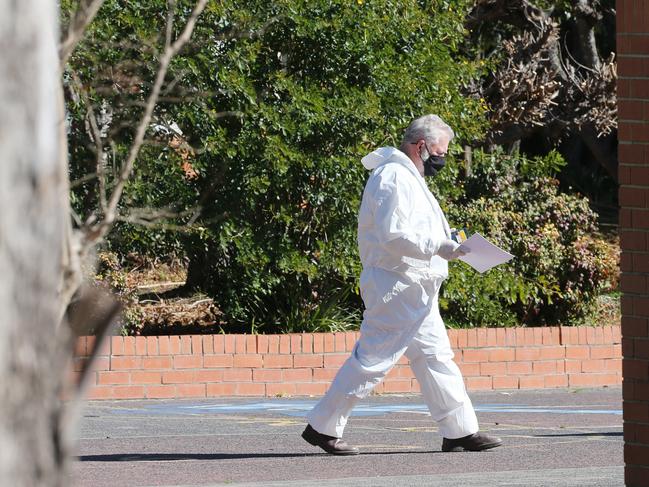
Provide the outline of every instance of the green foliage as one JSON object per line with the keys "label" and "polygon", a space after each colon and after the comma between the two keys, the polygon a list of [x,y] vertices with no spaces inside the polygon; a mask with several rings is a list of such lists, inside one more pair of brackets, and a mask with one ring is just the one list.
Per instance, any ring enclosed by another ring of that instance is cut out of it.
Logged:
{"label": "green foliage", "polygon": [[483,108],[477,101],[465,100],[458,91],[462,83],[469,80],[477,68],[469,61],[456,58],[455,49],[463,37],[461,2],[453,2],[454,9],[441,8],[445,2],[385,1],[368,2],[286,1],[282,2],[247,2],[245,11],[234,1],[220,12],[228,25],[238,25],[251,19],[274,19],[261,35],[224,44],[216,57],[203,59],[205,75],[213,70],[220,95],[216,101],[219,110],[242,112],[241,117],[224,125],[219,137],[220,150],[212,175],[223,183],[215,189],[205,219],[221,215],[217,222],[204,225],[205,230],[190,237],[186,249],[195,265],[190,268],[189,281],[213,294],[232,324],[255,322],[261,331],[327,329],[359,324],[360,301],[355,284],[360,270],[356,242],[356,218],[366,174],[359,161],[369,150],[384,143],[398,144],[398,137],[414,116],[428,112],[439,112],[466,138],[480,135]]}
{"label": "green foliage", "polygon": [[562,166],[561,158],[554,152],[543,158],[528,159],[518,154],[510,156],[497,151],[489,154],[477,151],[472,174],[454,184],[463,184],[463,194],[449,205],[448,218],[456,225],[484,235],[516,256],[510,263],[479,275],[462,263],[452,263],[449,279],[443,291],[442,306],[447,309],[450,321],[456,324],[482,326],[507,326],[515,324],[566,324],[579,322],[589,315],[597,296],[614,277],[617,263],[611,255],[611,244],[596,236],[596,217],[584,197],[559,192],[557,180],[552,177]]}
{"label": "green foliage", "polygon": [[[307,0],[249,1],[209,2],[191,41],[173,61],[143,149],[119,207],[122,220],[136,221],[137,210],[160,209],[170,216],[155,221],[163,230],[119,222],[106,246],[122,256],[133,251],[151,255],[183,253],[190,259],[188,283],[212,295],[228,320],[225,331],[334,331],[358,325],[362,306],[356,285],[360,267],[356,243],[356,218],[366,174],[358,160],[369,151],[381,145],[398,145],[403,128],[417,115],[436,112],[455,128],[460,142],[478,140],[485,127],[485,103],[462,96],[461,90],[490,66],[457,53],[465,36],[463,22],[470,0],[394,0],[353,1]],[[518,256],[512,263],[479,276],[460,262],[453,265],[441,302],[452,325],[500,325],[548,323],[582,319],[598,290],[615,275],[608,247],[592,236],[595,218],[584,200],[560,193],[552,177],[564,164],[558,153],[534,160],[495,152],[476,154],[473,174],[465,178],[458,164],[451,163],[432,184],[453,223],[484,234]],[[70,136],[70,175],[76,183],[71,197],[79,219],[102,218],[97,178],[85,178],[98,170],[84,96],[91,102],[103,132],[105,191],[113,189],[133,138],[135,126],[155,76],[167,14],[165,0],[106,1],[87,36],[71,58],[65,74]],[[191,12],[191,0],[176,1],[176,35]],[[106,278],[118,289],[123,271],[112,266]],[[62,1],[64,15],[76,2]],[[168,129],[175,123],[183,134]],[[128,326],[138,327],[135,315]],[[171,231],[185,224],[184,232]]]}
{"label": "green foliage", "polygon": [[[182,153],[172,147],[173,135],[151,127],[118,211],[124,221],[137,209],[160,208],[187,216],[157,222],[167,225],[193,223],[184,234],[163,233],[121,222],[109,238],[109,248],[124,254],[134,250],[147,253],[177,252],[181,244],[191,261],[189,283],[211,293],[232,324],[254,322],[257,329],[299,331],[315,325],[337,329],[358,322],[360,303],[356,283],[359,267],[356,245],[356,216],[366,174],[358,159],[376,146],[397,143],[402,130],[415,116],[432,111],[441,114],[464,139],[476,138],[484,127],[484,105],[461,96],[460,89],[474,77],[479,66],[456,53],[464,37],[463,18],[470,0],[379,0],[375,1],[281,0],[275,2],[230,0],[210,3],[197,24],[191,43],[173,60],[154,119],[158,127],[176,124],[182,131],[182,141],[194,148],[188,160],[197,177],[188,177]],[[71,137],[70,151],[72,179],[80,180],[73,193],[73,206],[81,220],[101,216],[98,181],[82,179],[97,168],[86,107],[74,77],[79,78],[96,114],[107,114],[102,142],[107,151],[105,188],[110,193],[133,138],[133,128],[154,79],[167,14],[164,0],[106,1],[85,40],[71,58],[66,74]],[[176,34],[189,14],[192,2],[187,0],[176,2]],[[64,15],[77,3],[70,0],[62,3]],[[191,211],[198,204],[203,212],[197,220]]]}
{"label": "green foliage", "polygon": [[[71,203],[79,221],[94,221],[104,217],[100,202],[100,192],[109,197],[119,178],[121,168],[128,155],[147,98],[151,90],[164,40],[167,1],[146,0],[126,3],[108,0],[103,4],[95,21],[91,23],[83,40],[70,58],[63,75],[68,116],[70,176],[72,182]],[[133,251],[154,256],[182,253],[182,247],[178,232],[163,231],[165,227],[185,223],[189,218],[140,218],[140,213],[186,214],[196,203],[199,185],[197,180],[188,176],[183,165],[187,161],[168,127],[175,120],[173,100],[181,100],[187,86],[179,86],[181,72],[174,64],[163,87],[162,100],[155,109],[153,120],[118,208],[118,221],[106,245],[110,249],[122,254]],[[176,36],[188,17],[193,1],[177,1],[175,31]],[[66,0],[61,3],[62,21],[64,25],[80,1]],[[93,117],[101,134],[103,157],[97,157],[97,142],[91,126]],[[138,223],[152,224],[153,230]],[[198,114],[190,109],[187,113]]]}

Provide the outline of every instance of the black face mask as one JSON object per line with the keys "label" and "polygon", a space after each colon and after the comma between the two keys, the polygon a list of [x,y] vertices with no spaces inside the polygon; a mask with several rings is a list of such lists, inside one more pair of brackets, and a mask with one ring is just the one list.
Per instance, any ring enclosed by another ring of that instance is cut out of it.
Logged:
{"label": "black face mask", "polygon": [[429,176],[431,177],[437,175],[442,169],[445,165],[445,157],[441,156],[429,155],[427,148],[423,148],[429,156],[424,159],[423,156],[419,156],[422,158],[424,167],[424,176]]}
{"label": "black face mask", "polygon": [[424,176],[434,176],[438,174],[442,169],[445,165],[445,158],[442,156],[435,156],[431,155],[423,161],[424,165]]}

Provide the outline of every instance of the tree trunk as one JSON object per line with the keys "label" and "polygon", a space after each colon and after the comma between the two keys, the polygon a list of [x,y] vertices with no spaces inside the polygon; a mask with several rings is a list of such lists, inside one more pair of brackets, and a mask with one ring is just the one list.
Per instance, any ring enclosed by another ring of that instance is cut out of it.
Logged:
{"label": "tree trunk", "polygon": [[577,28],[578,44],[578,55],[582,64],[589,68],[599,70],[601,66],[601,61],[595,35],[595,26],[601,20],[601,16],[591,4],[591,0],[577,0],[574,8],[575,14],[575,20]]}
{"label": "tree trunk", "polygon": [[61,396],[65,367],[69,355],[67,328],[58,326],[63,247],[66,218],[63,195],[65,170],[61,169],[58,108],[59,70],[58,57],[57,2],[53,0],[0,0],[0,102],[3,110],[0,119],[0,160],[3,166],[0,184],[0,376],[0,486],[65,486],[65,444],[60,430]]}
{"label": "tree trunk", "polygon": [[594,127],[585,125],[579,133],[579,135],[595,159],[607,172],[610,177],[616,182],[618,181],[617,139],[617,132],[604,136],[599,137]]}

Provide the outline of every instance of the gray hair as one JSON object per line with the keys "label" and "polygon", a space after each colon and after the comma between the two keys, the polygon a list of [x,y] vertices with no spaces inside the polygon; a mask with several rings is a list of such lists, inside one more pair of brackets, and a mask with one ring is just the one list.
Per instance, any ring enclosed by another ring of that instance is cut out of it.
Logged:
{"label": "gray hair", "polygon": [[440,138],[444,137],[448,137],[449,142],[453,139],[455,135],[451,127],[442,120],[439,116],[433,114],[429,114],[420,117],[411,122],[405,132],[400,146],[403,147],[407,144],[416,142],[423,139],[428,143],[435,144],[439,142]]}

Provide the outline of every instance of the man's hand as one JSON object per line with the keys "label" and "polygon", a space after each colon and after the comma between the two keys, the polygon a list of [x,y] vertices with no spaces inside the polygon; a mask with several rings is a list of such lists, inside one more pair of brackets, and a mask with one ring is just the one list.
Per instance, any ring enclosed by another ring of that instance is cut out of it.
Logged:
{"label": "man's hand", "polygon": [[452,240],[445,240],[441,244],[437,254],[441,257],[448,261],[456,259],[465,255],[469,253],[469,249],[465,246],[457,243]]}

